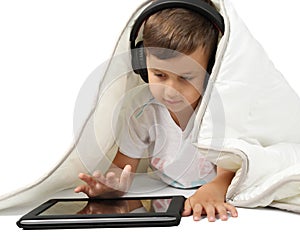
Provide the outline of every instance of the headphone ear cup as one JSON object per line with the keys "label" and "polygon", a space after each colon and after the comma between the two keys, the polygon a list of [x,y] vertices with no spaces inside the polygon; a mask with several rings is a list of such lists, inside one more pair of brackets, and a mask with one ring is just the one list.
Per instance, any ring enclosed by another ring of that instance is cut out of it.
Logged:
{"label": "headphone ear cup", "polygon": [[132,49],[132,67],[134,72],[140,75],[143,80],[147,83],[148,83],[148,73],[146,63],[146,58],[144,50],[143,42],[141,41],[137,43],[134,49]]}

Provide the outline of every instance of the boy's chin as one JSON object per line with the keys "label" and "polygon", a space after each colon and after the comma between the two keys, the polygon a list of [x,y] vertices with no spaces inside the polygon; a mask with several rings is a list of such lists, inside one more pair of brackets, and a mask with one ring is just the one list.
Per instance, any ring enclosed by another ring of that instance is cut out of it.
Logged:
{"label": "boy's chin", "polygon": [[182,106],[175,106],[177,107],[171,106],[166,106],[168,110],[176,114],[176,113],[178,114],[187,113],[185,112],[190,112],[194,111],[194,110],[191,105],[184,105]]}

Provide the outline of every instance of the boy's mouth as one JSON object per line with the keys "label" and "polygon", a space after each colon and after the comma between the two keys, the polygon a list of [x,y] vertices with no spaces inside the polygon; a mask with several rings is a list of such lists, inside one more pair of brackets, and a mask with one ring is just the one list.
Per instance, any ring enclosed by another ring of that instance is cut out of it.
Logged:
{"label": "boy's mouth", "polygon": [[168,105],[175,105],[183,102],[182,101],[182,100],[177,99],[173,100],[175,99],[169,99],[163,98],[163,101]]}

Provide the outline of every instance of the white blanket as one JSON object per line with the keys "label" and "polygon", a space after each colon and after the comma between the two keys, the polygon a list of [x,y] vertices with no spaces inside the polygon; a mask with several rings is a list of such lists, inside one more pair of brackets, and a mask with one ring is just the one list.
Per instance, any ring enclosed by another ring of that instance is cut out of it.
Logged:
{"label": "white blanket", "polygon": [[[219,44],[216,62],[206,91],[195,122],[199,130],[194,134],[194,141],[202,152],[213,162],[225,168],[232,169],[237,171],[227,194],[227,198],[233,205],[246,207],[269,206],[300,212],[300,126],[296,123],[300,122],[300,99],[290,87],[282,76],[275,68],[262,48],[252,36],[227,0],[215,1],[225,19],[226,31]],[[78,117],[77,134],[74,144],[60,162],[39,179],[33,183],[16,190],[0,196],[0,208],[6,208],[31,201],[39,196],[46,196],[61,190],[73,187],[78,183],[77,176],[78,172],[91,172],[96,169],[106,170],[110,163],[116,149],[114,136],[111,124],[116,112],[116,107],[125,92],[141,83],[140,79],[130,71],[129,35],[132,24],[139,13],[149,2],[145,2],[133,15],[121,34],[111,61],[103,65],[92,74],[88,81],[86,91],[92,86],[96,91],[91,102],[85,102],[83,98],[80,103],[84,103],[85,115],[81,112],[82,106],[75,111],[75,118]],[[85,96],[85,89],[80,96]]]}

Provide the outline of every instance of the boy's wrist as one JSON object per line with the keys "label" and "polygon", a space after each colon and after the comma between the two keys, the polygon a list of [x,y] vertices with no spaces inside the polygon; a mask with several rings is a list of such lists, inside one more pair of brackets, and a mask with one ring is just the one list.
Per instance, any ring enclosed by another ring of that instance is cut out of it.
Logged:
{"label": "boy's wrist", "polygon": [[217,176],[210,182],[216,184],[219,186],[222,186],[227,189],[229,185],[230,185],[233,178],[235,174],[234,172],[220,168],[218,166],[217,171]]}

